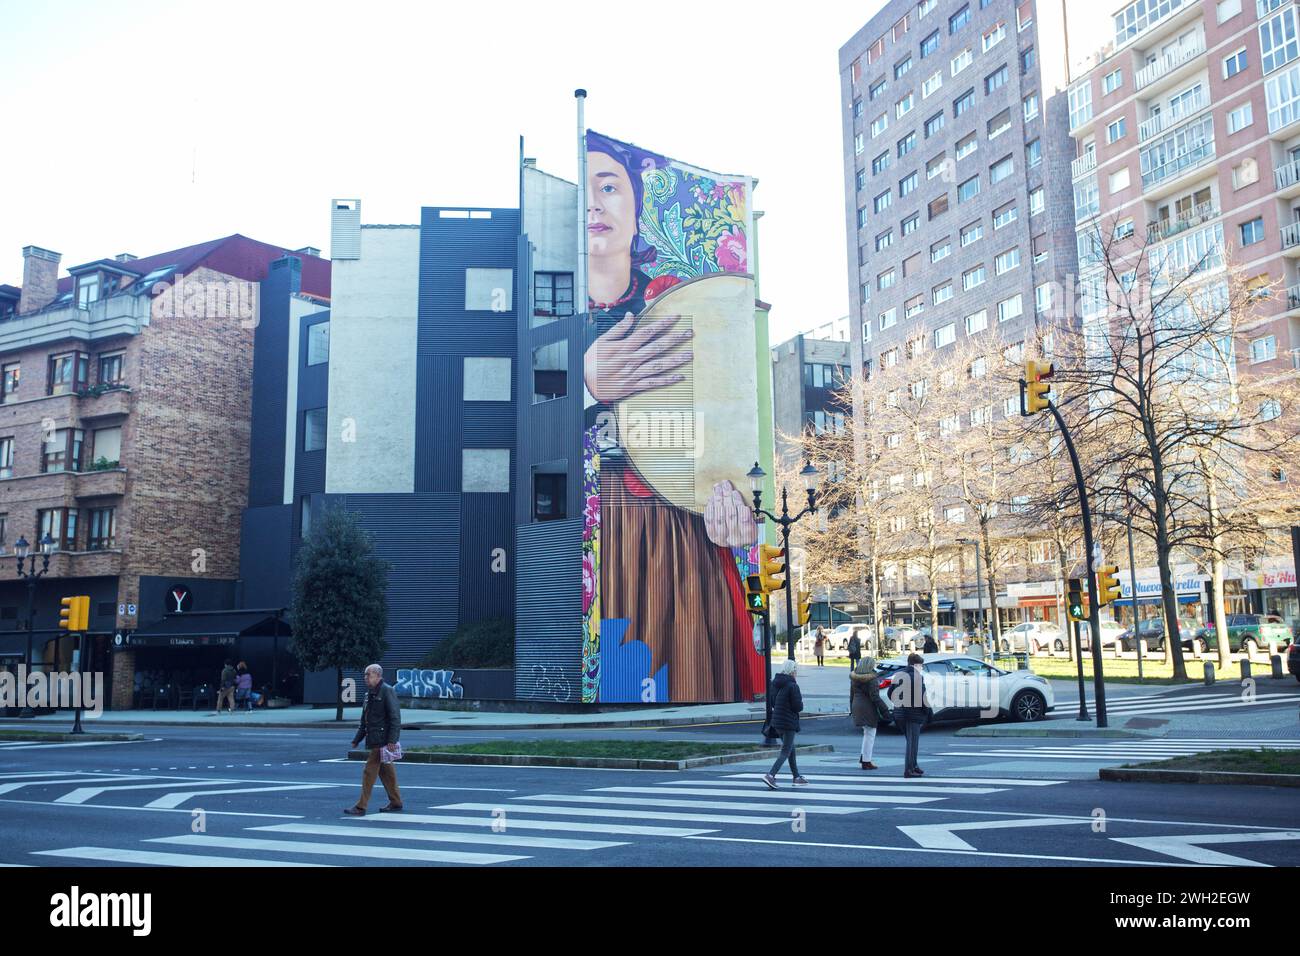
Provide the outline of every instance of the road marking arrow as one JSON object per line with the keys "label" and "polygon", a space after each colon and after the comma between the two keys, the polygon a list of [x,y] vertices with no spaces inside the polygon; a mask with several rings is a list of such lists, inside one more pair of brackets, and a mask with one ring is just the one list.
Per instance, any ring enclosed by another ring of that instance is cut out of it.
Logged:
{"label": "road marking arrow", "polygon": [[898,826],[899,830],[922,847],[933,849],[974,850],[975,847],[957,835],[954,831],[1034,827],[1040,826],[1077,825],[1092,822],[1077,818],[1055,817],[1032,819],[1017,819],[920,825]]}
{"label": "road marking arrow", "polygon": [[1279,831],[1259,833],[1195,834],[1159,837],[1123,838],[1113,836],[1113,840],[1198,864],[1237,866],[1270,866],[1249,859],[1204,848],[1203,844],[1251,843],[1279,840],[1300,840],[1300,831]]}

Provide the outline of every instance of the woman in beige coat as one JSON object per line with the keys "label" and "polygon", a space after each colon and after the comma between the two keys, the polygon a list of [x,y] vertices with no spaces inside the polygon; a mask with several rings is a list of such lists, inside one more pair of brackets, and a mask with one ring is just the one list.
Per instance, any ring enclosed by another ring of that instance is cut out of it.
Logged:
{"label": "woman in beige coat", "polygon": [[854,725],[862,728],[863,736],[860,758],[861,768],[865,770],[877,769],[872,759],[877,728],[886,707],[880,697],[880,686],[874,658],[866,655],[859,663],[851,675],[850,711]]}

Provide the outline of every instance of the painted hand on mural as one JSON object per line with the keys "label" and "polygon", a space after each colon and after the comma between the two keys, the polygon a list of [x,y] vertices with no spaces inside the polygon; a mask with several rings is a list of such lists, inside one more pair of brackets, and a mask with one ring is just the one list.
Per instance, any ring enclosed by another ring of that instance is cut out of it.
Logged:
{"label": "painted hand on mural", "polygon": [[747,547],[756,543],[758,539],[758,530],[751,511],[741,494],[730,481],[722,481],[715,484],[704,513],[706,529],[710,540],[716,545],[728,547]]}
{"label": "painted hand on mural", "polygon": [[587,390],[598,402],[609,404],[648,390],[680,382],[685,376],[671,371],[691,361],[693,354],[689,349],[673,353],[673,349],[688,341],[694,333],[690,330],[670,331],[681,317],[671,316],[637,328],[635,316],[629,312],[625,318],[598,337],[587,350],[584,359],[584,377]]}

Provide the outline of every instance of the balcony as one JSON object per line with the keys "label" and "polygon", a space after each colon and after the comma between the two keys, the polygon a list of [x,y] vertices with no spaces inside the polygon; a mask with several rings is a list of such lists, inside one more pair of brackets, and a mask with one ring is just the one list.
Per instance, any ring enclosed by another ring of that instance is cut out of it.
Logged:
{"label": "balcony", "polygon": [[1288,287],[1286,291],[1287,300],[1287,309],[1290,310],[1300,309],[1300,285]]}
{"label": "balcony", "polygon": [[92,389],[77,393],[77,413],[80,420],[85,421],[130,414],[131,392],[126,386],[117,386],[98,391]]}
{"label": "balcony", "polygon": [[[1170,157],[1164,162],[1143,173],[1142,182],[1144,190],[1148,193],[1144,198],[1153,201],[1169,194],[1177,182],[1186,174],[1212,161],[1215,157],[1215,145],[1212,136]],[[1150,192],[1154,187],[1160,187],[1157,192]]]}
{"label": "balcony", "polygon": [[1285,0],[1257,0],[1256,4],[1257,12],[1257,19],[1264,20],[1269,14],[1283,6]]}
{"label": "balcony", "polygon": [[149,322],[152,299],[146,295],[136,295],[124,292],[89,304],[88,308],[80,308],[75,303],[11,317],[0,323],[0,350],[13,350],[72,339],[94,342],[126,334],[135,335]]}
{"label": "balcony", "polygon": [[1202,90],[1188,104],[1178,111],[1168,110],[1151,117],[1140,125],[1138,140],[1141,144],[1156,136],[1180,122],[1193,116],[1209,105],[1208,95]]}
{"label": "balcony", "polygon": [[1296,252],[1300,252],[1296,247],[1300,245],[1300,222],[1295,222],[1283,227],[1281,231],[1281,235],[1282,247],[1284,251],[1293,250]]}
{"label": "balcony", "polygon": [[1097,163],[1095,151],[1090,151],[1072,161],[1071,166],[1072,178],[1076,179],[1090,172],[1096,168]]}
{"label": "balcony", "polygon": [[1148,225],[1147,237],[1149,242],[1163,241],[1176,235],[1185,230],[1213,220],[1220,215],[1220,211],[1214,203],[1207,202],[1196,206],[1190,213],[1173,219],[1159,220]]}
{"label": "balcony", "polygon": [[73,486],[73,496],[79,499],[119,496],[125,496],[126,469],[118,468],[88,470],[77,473]]}
{"label": "balcony", "polygon": [[1206,48],[1203,36],[1198,36],[1178,49],[1158,59],[1135,74],[1134,87],[1138,91],[1173,73],[1204,53]]}
{"label": "balcony", "polygon": [[1300,194],[1300,160],[1286,164],[1275,169],[1274,174],[1275,190],[1280,191],[1284,197],[1291,197]]}

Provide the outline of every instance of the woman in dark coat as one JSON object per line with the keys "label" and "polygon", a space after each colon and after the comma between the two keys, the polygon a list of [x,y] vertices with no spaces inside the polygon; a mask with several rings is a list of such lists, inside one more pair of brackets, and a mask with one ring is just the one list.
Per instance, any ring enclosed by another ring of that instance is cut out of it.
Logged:
{"label": "woman in dark coat", "polygon": [[797,662],[791,658],[783,662],[781,672],[774,677],[771,684],[772,704],[771,724],[773,728],[782,735],[782,749],[771,769],[762,779],[770,789],[777,789],[775,777],[788,758],[794,786],[808,786],[808,781],[798,773],[795,754],[795,739],[800,727],[799,715],[803,708],[802,694],[796,680]]}
{"label": "woman in dark coat", "polygon": [[876,663],[873,657],[867,656],[861,660],[851,675],[850,711],[854,726],[862,728],[863,738],[860,756],[861,768],[865,770],[878,769],[872,760],[877,729],[881,719],[881,711],[886,707],[880,697],[879,677],[876,671]]}

